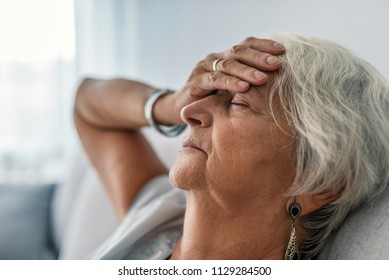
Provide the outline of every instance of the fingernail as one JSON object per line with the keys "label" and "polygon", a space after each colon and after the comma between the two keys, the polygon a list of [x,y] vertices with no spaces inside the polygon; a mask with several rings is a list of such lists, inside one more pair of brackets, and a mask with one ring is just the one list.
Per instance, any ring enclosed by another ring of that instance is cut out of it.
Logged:
{"label": "fingernail", "polygon": [[244,88],[248,86],[250,84],[247,82],[243,81],[239,81],[238,84],[239,87]]}
{"label": "fingernail", "polygon": [[281,50],[285,50],[285,47],[281,44],[277,42],[274,42],[273,45],[273,47],[278,49]]}
{"label": "fingernail", "polygon": [[255,71],[254,74],[255,78],[259,80],[264,78],[265,76],[266,78],[266,74],[263,73],[259,71]]}
{"label": "fingernail", "polygon": [[270,57],[267,57],[266,62],[271,65],[277,64],[281,62],[280,61],[277,57],[272,56],[268,56]]}

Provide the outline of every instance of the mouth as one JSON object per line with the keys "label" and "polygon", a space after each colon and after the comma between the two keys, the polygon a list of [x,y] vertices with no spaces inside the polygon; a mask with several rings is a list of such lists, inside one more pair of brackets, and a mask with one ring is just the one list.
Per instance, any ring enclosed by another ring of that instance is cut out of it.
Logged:
{"label": "mouth", "polygon": [[188,138],[190,139],[186,139],[182,144],[182,149],[193,149],[201,151],[204,153],[206,152],[200,148],[194,143],[192,139]]}

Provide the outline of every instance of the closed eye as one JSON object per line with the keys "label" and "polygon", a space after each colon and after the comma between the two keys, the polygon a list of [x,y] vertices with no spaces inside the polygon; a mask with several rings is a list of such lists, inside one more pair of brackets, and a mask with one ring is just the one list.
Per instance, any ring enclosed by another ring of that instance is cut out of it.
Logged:
{"label": "closed eye", "polygon": [[249,107],[249,104],[244,101],[240,100],[238,100],[235,98],[231,100],[230,104],[232,105],[244,107]]}
{"label": "closed eye", "polygon": [[232,102],[229,104],[237,106],[248,107],[248,105],[243,103],[233,102]]}
{"label": "closed eye", "polygon": [[253,105],[254,101],[251,102],[247,101],[243,94],[234,94],[232,98],[231,98],[229,102],[230,106],[234,106],[236,109],[237,110],[244,111],[242,110],[248,109],[253,113],[256,115],[263,117],[264,115],[260,110],[260,109],[254,106]]}
{"label": "closed eye", "polygon": [[214,90],[213,90],[206,95],[209,96],[210,96],[218,94],[218,91],[220,91],[216,89]]}

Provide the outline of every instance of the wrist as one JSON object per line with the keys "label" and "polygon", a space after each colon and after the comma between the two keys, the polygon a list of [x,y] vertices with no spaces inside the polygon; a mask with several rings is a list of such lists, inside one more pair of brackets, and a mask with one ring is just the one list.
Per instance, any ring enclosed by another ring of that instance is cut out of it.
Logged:
{"label": "wrist", "polygon": [[177,113],[175,98],[174,93],[173,91],[159,97],[155,102],[153,110],[153,116],[155,121],[163,125],[169,125],[182,124],[182,123],[179,112]]}
{"label": "wrist", "polygon": [[[167,89],[158,89],[149,95],[146,100],[144,107],[144,114],[146,119],[151,127],[152,127],[162,134],[169,137],[173,137],[178,135],[182,133],[185,129],[187,125],[180,125],[174,124],[175,122],[170,120],[169,107],[170,103],[172,99],[168,98],[164,100],[163,97],[172,96],[171,91]],[[159,104],[156,102],[159,101]]]}

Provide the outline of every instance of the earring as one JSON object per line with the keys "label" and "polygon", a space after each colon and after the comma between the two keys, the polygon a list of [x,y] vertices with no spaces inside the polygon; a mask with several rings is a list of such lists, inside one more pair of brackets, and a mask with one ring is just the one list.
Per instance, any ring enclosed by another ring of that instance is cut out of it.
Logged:
{"label": "earring", "polygon": [[283,257],[287,260],[298,260],[299,258],[299,252],[297,247],[297,243],[295,225],[295,221],[300,214],[301,212],[301,206],[297,203],[295,202],[289,205],[288,212],[292,220],[292,228],[290,237],[288,245],[285,253],[285,257]]}

